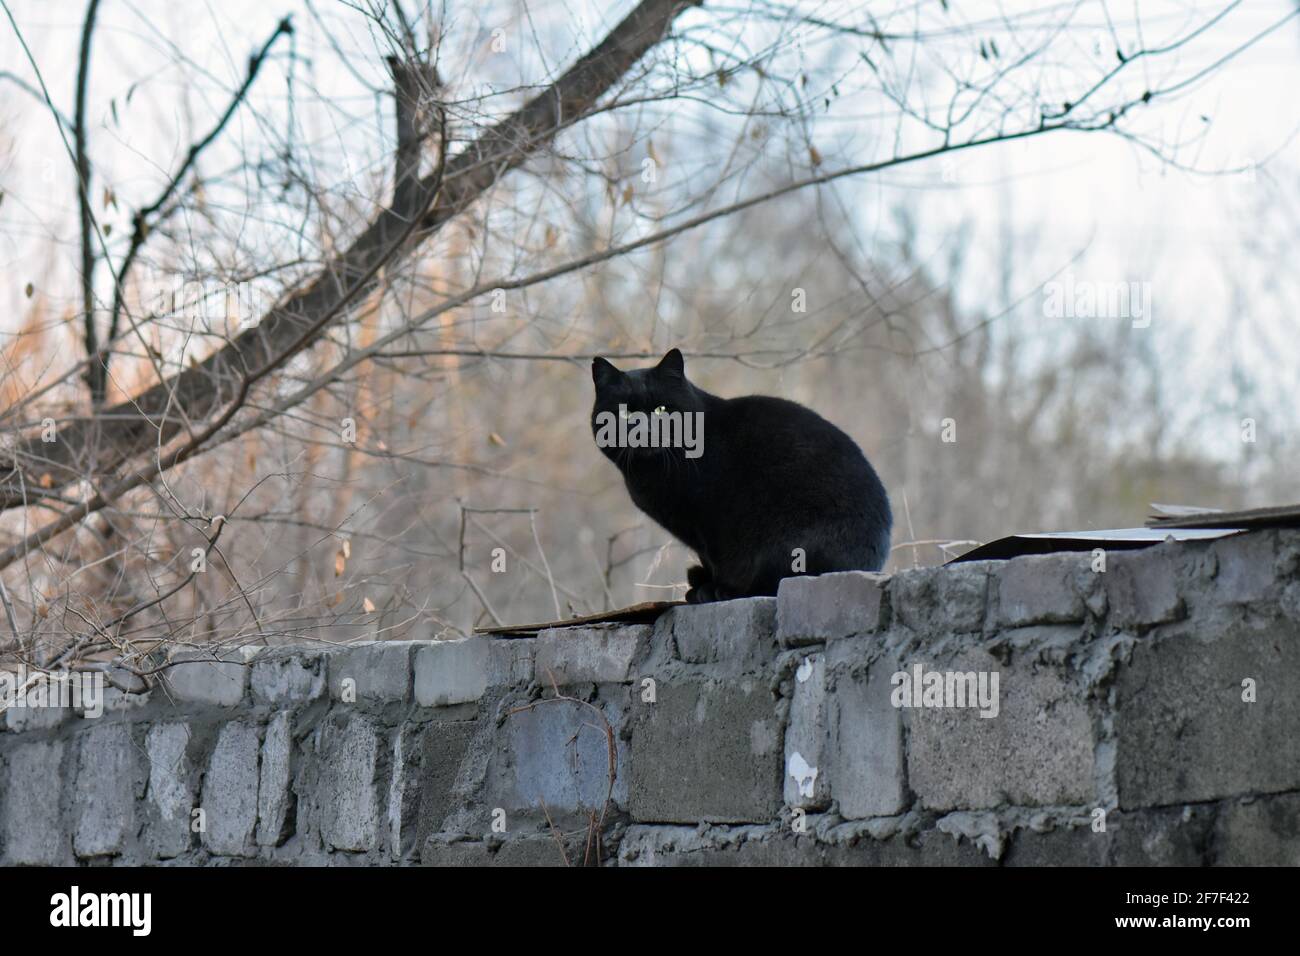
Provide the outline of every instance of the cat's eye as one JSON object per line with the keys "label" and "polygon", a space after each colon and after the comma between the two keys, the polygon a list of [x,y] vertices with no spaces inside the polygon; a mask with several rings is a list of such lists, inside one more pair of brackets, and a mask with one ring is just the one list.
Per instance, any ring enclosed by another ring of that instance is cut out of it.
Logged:
{"label": "cat's eye", "polygon": [[653,414],[657,415],[661,415],[666,413],[667,409],[665,405],[661,405],[653,408]]}

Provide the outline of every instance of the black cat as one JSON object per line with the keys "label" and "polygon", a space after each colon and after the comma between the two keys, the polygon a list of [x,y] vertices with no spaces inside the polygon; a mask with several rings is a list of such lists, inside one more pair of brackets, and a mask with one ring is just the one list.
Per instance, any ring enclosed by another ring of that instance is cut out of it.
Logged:
{"label": "black cat", "polygon": [[[686,379],[681,351],[673,349],[654,367],[623,372],[601,357],[591,364],[596,390],[591,427],[602,452],[620,468],[634,504],[698,554],[700,565],[689,568],[687,602],[696,603],[775,593],[783,577],[848,570],[879,570],[888,558],[892,519],[887,494],[875,471],[851,438],[811,410],[788,400],[762,396],[723,399],[702,390]],[[657,428],[662,439],[657,447],[650,443]]]}

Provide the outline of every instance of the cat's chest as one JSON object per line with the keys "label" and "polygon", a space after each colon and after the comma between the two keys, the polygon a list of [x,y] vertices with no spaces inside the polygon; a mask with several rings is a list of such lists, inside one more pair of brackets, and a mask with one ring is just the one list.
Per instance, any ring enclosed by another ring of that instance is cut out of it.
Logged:
{"label": "cat's chest", "polygon": [[633,502],[644,511],[661,520],[669,516],[686,516],[694,512],[698,503],[701,489],[680,472],[680,463],[673,462],[667,467],[630,469],[624,473],[625,482]]}

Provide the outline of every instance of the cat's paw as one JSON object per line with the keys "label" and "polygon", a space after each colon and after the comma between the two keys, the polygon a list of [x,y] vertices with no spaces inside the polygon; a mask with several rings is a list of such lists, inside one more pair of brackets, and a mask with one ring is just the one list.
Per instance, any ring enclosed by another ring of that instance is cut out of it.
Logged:
{"label": "cat's paw", "polygon": [[688,590],[684,599],[690,604],[701,604],[728,600],[738,597],[736,593],[716,582],[711,580],[704,580]]}
{"label": "cat's paw", "polygon": [[702,565],[695,565],[687,568],[687,580],[689,587],[685,595],[686,602],[690,604],[698,604],[707,603],[717,600],[716,589],[710,571]]}
{"label": "cat's paw", "polygon": [[701,565],[695,565],[687,568],[687,581],[689,586],[693,589],[710,583],[712,579],[712,575],[706,568]]}
{"label": "cat's paw", "polygon": [[698,604],[709,603],[718,600],[716,589],[712,583],[707,581],[691,588],[686,592],[685,599],[688,604]]}

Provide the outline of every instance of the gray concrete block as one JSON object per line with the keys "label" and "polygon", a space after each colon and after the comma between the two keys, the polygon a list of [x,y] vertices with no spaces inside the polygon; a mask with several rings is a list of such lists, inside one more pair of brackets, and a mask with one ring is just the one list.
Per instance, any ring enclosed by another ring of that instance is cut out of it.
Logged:
{"label": "gray concrete block", "polygon": [[[95,719],[106,714],[126,712],[146,705],[153,697],[151,688],[144,680],[127,668],[117,665],[105,665],[85,674],[85,679],[94,679],[96,690],[84,686],[75,707],[78,715],[90,719]],[[101,712],[95,713],[97,703]]]}
{"label": "gray concrete block", "polygon": [[336,722],[327,723],[323,728],[319,760],[323,763],[320,781],[321,820],[320,829],[327,846],[340,850],[359,852],[377,848],[379,841],[380,804],[377,790],[379,739],[374,725],[363,717],[355,716],[340,725]]}
{"label": "gray concrete block", "polygon": [[[1179,804],[1257,793],[1281,792],[1300,789],[1300,646],[1291,623],[1277,618],[1266,625],[1244,622],[1205,628],[1189,623],[1179,633],[1137,643],[1128,664],[1119,670],[1115,700],[1116,768],[1120,805],[1125,808]],[[1255,681],[1255,703],[1243,700],[1245,679]]]}
{"label": "gray concrete block", "polygon": [[506,840],[498,847],[492,862],[493,867],[554,867],[595,865],[595,841],[591,846],[592,859],[587,858],[588,849],[584,834],[576,832],[567,839],[563,848],[555,836],[550,834]]}
{"label": "gray concrete block", "polygon": [[74,716],[74,711],[70,708],[55,706],[29,706],[13,706],[6,709],[3,714],[4,729],[16,732],[51,730],[61,726]]}
{"label": "gray concrete block", "polygon": [[1115,866],[1204,866],[1207,862],[1205,848],[1209,845],[1216,807],[1210,805],[1150,809],[1134,812],[1111,811],[1107,816],[1107,836],[1110,844],[1109,863]]}
{"label": "gray concrete block", "polygon": [[1118,552],[1107,556],[1106,572],[1100,574],[1108,598],[1109,623],[1117,629],[1134,630],[1182,619],[1185,615],[1185,605],[1179,594],[1177,568],[1172,555],[1166,548],[1156,548],[1133,552]]}
{"label": "gray concrete block", "polygon": [[390,779],[386,804],[387,844],[390,860],[397,862],[411,859],[421,844],[419,837],[423,821],[420,811],[424,796],[422,769],[422,729],[409,725],[401,725],[391,732],[392,755]]}
{"label": "gray concrete block", "polygon": [[[38,671],[30,671],[18,666],[0,667],[0,729],[17,732],[49,730],[59,727],[75,715],[75,708],[61,704],[73,702],[72,686],[66,683],[67,675],[48,675]],[[77,691],[78,701],[82,692],[78,686]]]}
{"label": "gray concrete block", "polygon": [[[128,693],[112,686],[105,686],[103,691],[102,706],[104,714],[111,714],[127,712],[145,707],[154,697],[152,691],[143,693]],[[81,716],[87,716],[83,711]]]}
{"label": "gray concrete block", "polygon": [[674,607],[665,613],[680,659],[689,663],[730,665],[735,672],[751,670],[768,664],[775,659],[778,648],[775,638],[777,598],[759,597],[695,605]]}
{"label": "gray concrete block", "polygon": [[1013,627],[1038,624],[1081,622],[1085,616],[1084,596],[1091,588],[1079,586],[1081,579],[1092,574],[1089,555],[1065,553],[1019,557],[1003,562],[997,576],[1000,624]]}
{"label": "gray concrete block", "polygon": [[253,842],[254,830],[257,821],[259,740],[256,727],[246,721],[229,721],[222,726],[210,757],[202,789],[201,805],[203,812],[204,831],[201,838],[204,845],[213,855],[241,857],[254,855],[256,849]]}
{"label": "gray concrete block", "polygon": [[193,799],[186,751],[190,738],[190,728],[184,723],[153,724],[146,737],[146,752],[149,762],[148,800],[150,805],[150,821],[146,830],[147,843],[152,853],[159,858],[168,859],[182,855],[190,848]]}
{"label": "gray concrete block", "polygon": [[902,714],[890,704],[890,677],[898,669],[892,660],[881,660],[867,668],[851,642],[840,642],[831,646],[827,655],[827,665],[831,670],[831,689],[828,696],[828,754],[827,769],[831,795],[838,805],[840,815],[848,820],[900,814],[907,805]]}
{"label": "gray concrete block", "polygon": [[784,745],[785,770],[783,793],[786,805],[793,808],[811,809],[826,807],[830,797],[830,787],[826,771],[828,731],[826,677],[826,657],[823,652],[805,655],[794,672],[792,683],[792,696]]}
{"label": "gray concrete block", "polygon": [[277,705],[314,701],[322,697],[326,689],[329,652],[304,649],[289,653],[280,653],[268,658],[255,661],[252,667],[251,686],[254,700],[259,703]]}
{"label": "gray concrete block", "polygon": [[889,603],[892,622],[916,631],[928,629],[933,624],[933,615],[939,610],[936,595],[937,586],[936,579],[942,569],[938,567],[904,568],[892,576],[889,585]]}
{"label": "gray concrete block", "polygon": [[894,575],[889,585],[890,605],[894,618],[911,630],[936,634],[978,632],[983,630],[991,569],[1000,566],[1002,562],[968,562],[936,567],[904,570]]}
{"label": "gray concrete block", "polygon": [[292,747],[292,714],[286,710],[273,715],[267,725],[262,743],[259,775],[256,841],[259,846],[278,846],[287,835],[285,831],[290,799],[289,793]]}
{"label": "gray concrete block", "polygon": [[1216,540],[1211,547],[1218,566],[1214,591],[1216,600],[1226,604],[1251,604],[1267,597],[1275,581],[1276,531],[1256,531]]}
{"label": "gray concrete block", "polygon": [[331,699],[347,703],[376,702],[380,703],[410,700],[412,691],[412,656],[415,648],[428,646],[421,642],[399,641],[381,641],[349,645],[331,654],[328,659],[328,678]]}
{"label": "gray concrete block", "polygon": [[544,688],[554,684],[561,686],[583,683],[621,683],[632,679],[632,665],[647,648],[652,628],[647,626],[618,626],[614,627],[581,627],[548,629],[540,632],[537,637],[535,674]]}
{"label": "gray concrete block", "polygon": [[576,845],[576,836],[568,842],[563,850],[554,836],[548,834],[508,839],[498,844],[475,840],[449,840],[440,835],[431,836],[423,845],[420,865],[440,867],[561,867],[566,865],[565,858],[567,852],[570,866],[582,866],[585,845]]}
{"label": "gray concrete block", "polygon": [[460,867],[483,867],[491,865],[492,857],[492,849],[487,843],[480,841],[463,840],[449,841],[437,835],[430,835],[422,845],[420,860],[422,866],[455,868]]}
{"label": "gray concrete block", "polygon": [[1274,568],[1277,577],[1281,579],[1293,579],[1300,575],[1300,528],[1278,528],[1272,531],[1275,543]]}
{"label": "gray concrete block", "polygon": [[12,664],[0,668],[0,709],[0,734],[10,729],[6,713],[17,699],[17,692],[22,683],[23,679]]}
{"label": "gray concrete block", "polygon": [[121,852],[128,837],[134,831],[134,786],[136,753],[127,723],[98,724],[79,736],[77,781],[74,791],[74,818],[73,849],[78,858],[87,858],[116,855]]}
{"label": "gray concrete block", "polygon": [[417,831],[417,845],[423,846],[430,835],[440,832],[455,802],[454,790],[465,756],[477,730],[477,723],[473,721],[431,721],[422,728]]}
{"label": "gray concrete block", "polygon": [[69,836],[64,827],[60,812],[60,799],[64,791],[62,769],[65,744],[57,741],[25,743],[7,750],[3,794],[3,838],[0,842],[6,865],[58,865],[70,862]]}
{"label": "gray concrete block", "polygon": [[998,715],[981,718],[979,708],[913,707],[906,709],[908,783],[926,809],[990,809],[1006,803],[1019,806],[1078,805],[1095,801],[1094,770],[1096,745],[1094,725],[1080,681],[1073,681],[1061,666],[1040,666],[1027,657],[1006,666],[985,651],[972,649],[941,659],[920,655],[905,660],[901,671],[914,674],[913,666],[919,662],[925,670],[980,675],[998,676]]}
{"label": "gray concrete block", "polygon": [[1109,834],[1094,832],[1089,825],[1068,826],[1061,825],[1043,831],[1027,828],[1016,829],[1010,836],[1007,847],[1001,860],[1002,865],[1010,867],[1107,866],[1110,847]]}
{"label": "gray concrete block", "polygon": [[802,576],[785,578],[780,582],[777,598],[777,637],[782,646],[789,647],[815,643],[877,631],[884,625],[888,608],[886,594],[889,576],[868,572],[851,571],[826,574],[814,577]]}
{"label": "gray concrete block", "polygon": [[568,844],[563,851],[553,835],[548,834],[504,840],[497,845],[480,840],[448,840],[440,835],[430,836],[421,847],[420,866],[530,866],[564,866],[564,852],[568,853],[570,866],[581,866],[585,846]]}
{"label": "gray concrete block", "polygon": [[487,671],[487,686],[508,686],[525,687],[534,680],[537,649],[537,638],[493,638],[488,640]]}
{"label": "gray concrete block", "polygon": [[258,652],[255,648],[233,648],[212,651],[174,650],[169,656],[169,666],[165,673],[165,682],[172,695],[178,702],[233,707],[243,702],[249,679],[248,660]]}
{"label": "gray concrete block", "polygon": [[661,679],[657,683],[655,704],[636,702],[632,720],[629,808],[633,820],[660,822],[767,822],[779,813],[783,770],[781,728],[775,712],[775,700],[765,681],[746,679],[724,682]]}
{"label": "gray concrete block", "polygon": [[1282,589],[1279,599],[1279,607],[1282,613],[1293,622],[1300,622],[1300,581],[1292,581]]}
{"label": "gray concrete block", "polygon": [[488,682],[489,640],[484,637],[476,636],[463,639],[425,643],[418,649],[415,659],[415,699],[420,706],[437,707],[477,701],[485,692]]}
{"label": "gray concrete block", "polygon": [[606,722],[615,735],[613,804],[626,803],[626,746],[617,738],[617,730],[623,718],[622,708],[610,701],[600,702],[600,716],[578,702],[547,697],[527,710],[511,713],[507,721],[512,787],[504,796],[506,809],[540,810],[545,806],[550,812],[575,813],[593,810],[600,813],[610,795],[611,777],[609,738],[605,732]]}
{"label": "gray concrete block", "polygon": [[1300,866],[1300,795],[1294,793],[1229,801],[1220,808],[1216,821],[1214,845],[1218,851],[1213,862],[1218,865],[1239,866]]}
{"label": "gray concrete block", "polygon": [[890,867],[951,867],[974,868],[992,867],[999,864],[983,847],[967,839],[956,839],[951,834],[928,828],[907,836],[900,834],[881,840],[859,840],[856,844],[840,847],[831,859],[838,865]]}

